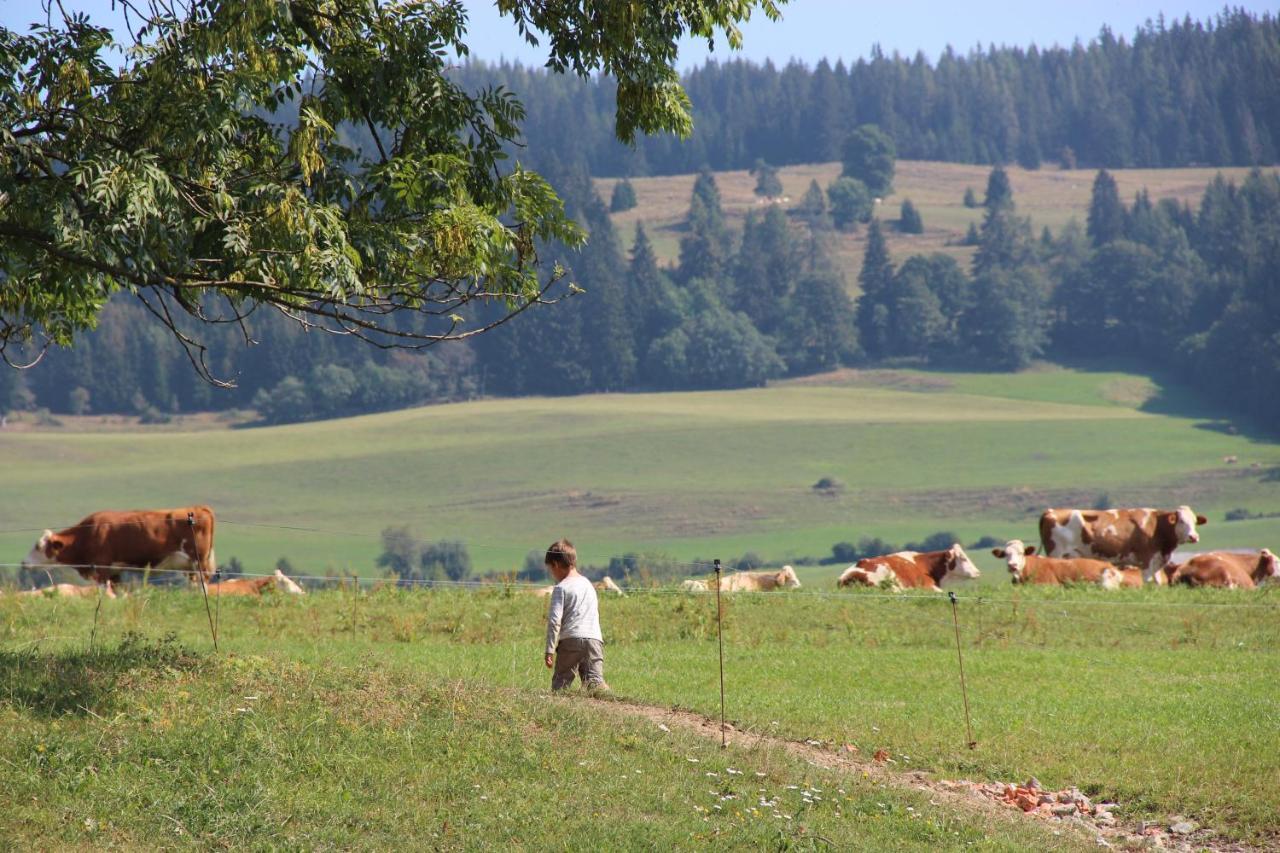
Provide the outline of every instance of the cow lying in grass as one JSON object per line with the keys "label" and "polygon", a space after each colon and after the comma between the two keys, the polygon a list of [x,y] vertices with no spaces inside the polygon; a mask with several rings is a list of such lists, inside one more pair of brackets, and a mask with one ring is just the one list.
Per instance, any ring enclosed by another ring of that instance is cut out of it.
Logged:
{"label": "cow lying in grass", "polygon": [[[993,555],[1005,561],[1013,583],[1022,584],[1059,585],[1070,583],[1083,583],[1098,584],[1102,582],[1104,571],[1113,567],[1106,561],[1080,557],[1072,558],[1058,558],[1037,556],[1035,546],[1027,546],[1021,539],[1007,541],[1005,547],[992,550]],[[1118,580],[1124,582],[1123,574]]]}
{"label": "cow lying in grass", "polygon": [[[768,591],[787,588],[799,588],[801,584],[792,566],[784,566],[781,570],[774,572],[767,571],[731,573],[722,577],[720,588],[723,592],[744,591]],[[688,592],[708,592],[716,589],[716,578],[711,578],[706,580],[688,579],[682,583],[681,590]]]}
{"label": "cow lying in grass", "polygon": [[[611,592],[619,596],[625,596],[625,593],[610,576],[606,576],[601,580],[593,583],[593,587],[599,592]],[[534,594],[538,597],[549,597],[554,589],[554,585],[550,585],[534,590]]]}
{"label": "cow lying in grass", "polygon": [[208,594],[215,596],[260,596],[270,587],[282,592],[298,595],[306,594],[300,586],[278,569],[271,576],[252,578],[240,578],[223,580],[217,583],[208,583]]}
{"label": "cow lying in grass", "polygon": [[866,586],[893,589],[920,588],[940,591],[943,585],[959,580],[976,579],[981,573],[958,543],[946,551],[922,552],[904,551],[878,557],[864,558],[844,571],[838,579],[838,586]]}
{"label": "cow lying in grass", "polygon": [[[1141,588],[1145,583],[1142,570],[1138,568],[1109,566],[1103,570],[1098,583],[1103,589],[1112,590],[1123,588]],[[1161,584],[1165,581],[1157,581]]]}
{"label": "cow lying in grass", "polygon": [[89,597],[96,596],[100,592],[109,598],[114,599],[118,597],[114,589],[114,584],[108,580],[101,587],[97,584],[87,585],[68,583],[58,583],[46,587],[20,591],[16,595],[30,597],[37,596],[60,597]]}
{"label": "cow lying in grass", "polygon": [[1232,589],[1239,588],[1250,589],[1270,580],[1280,578],[1280,562],[1270,549],[1263,548],[1256,555],[1225,552],[1210,552],[1193,557],[1181,565],[1170,566],[1170,583]]}

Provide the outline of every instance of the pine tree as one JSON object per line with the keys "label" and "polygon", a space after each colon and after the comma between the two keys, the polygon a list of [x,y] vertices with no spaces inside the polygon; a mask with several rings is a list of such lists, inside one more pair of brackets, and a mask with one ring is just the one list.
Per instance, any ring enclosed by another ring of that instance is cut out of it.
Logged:
{"label": "pine tree", "polygon": [[909,199],[905,199],[902,203],[898,228],[902,233],[913,234],[923,234],[924,230],[922,219],[917,209]]}
{"label": "pine tree", "polygon": [[770,198],[780,197],[783,193],[783,187],[776,168],[768,164],[762,159],[757,159],[750,173],[755,176],[757,180],[754,190],[755,195]]}
{"label": "pine tree", "polygon": [[1096,248],[1115,240],[1123,238],[1125,226],[1125,213],[1124,206],[1120,199],[1117,186],[1113,177],[1104,169],[1098,172],[1093,185],[1090,205],[1087,220],[1087,233]]}
{"label": "pine tree", "polygon": [[623,212],[635,208],[638,204],[634,188],[630,181],[625,178],[616,183],[613,187],[610,204],[610,212],[614,213]]}
{"label": "pine tree", "polygon": [[859,279],[861,293],[856,306],[856,322],[859,342],[869,358],[883,357],[889,330],[889,319],[886,306],[892,286],[894,270],[878,219],[873,219],[869,225],[866,247]]}
{"label": "pine tree", "polygon": [[994,210],[1014,207],[1012,188],[1007,174],[1002,166],[998,165],[992,169],[989,175],[985,198],[983,205],[989,213]]}
{"label": "pine tree", "polygon": [[971,186],[966,188],[963,198],[963,203],[964,207],[971,209],[979,207],[975,194]]}
{"label": "pine tree", "polygon": [[704,169],[695,180],[686,224],[687,234],[682,238],[680,248],[680,279],[686,282],[696,278],[702,278],[718,282],[724,268],[729,249],[729,240],[717,186],[713,175]]}
{"label": "pine tree", "polygon": [[753,210],[746,218],[739,252],[735,260],[731,291],[727,303],[734,310],[741,311],[765,334],[771,333],[781,320],[799,268],[797,247],[789,230],[786,215],[774,205],[760,219]]}
{"label": "pine tree", "polygon": [[649,342],[665,334],[680,323],[683,315],[674,287],[665,273],[658,267],[656,254],[642,224],[637,222],[634,242],[628,267],[626,292],[628,303],[627,310],[634,326],[637,354],[644,352]]}
{"label": "pine tree", "polygon": [[807,222],[811,228],[825,228],[827,224],[827,212],[826,197],[815,178],[810,183],[796,210],[797,215]]}
{"label": "pine tree", "polygon": [[589,240],[575,263],[580,285],[587,292],[575,297],[583,314],[583,331],[594,387],[599,390],[616,390],[628,387],[634,376],[636,361],[632,322],[629,315],[621,248],[603,201],[593,191],[582,210],[582,219],[589,232]]}

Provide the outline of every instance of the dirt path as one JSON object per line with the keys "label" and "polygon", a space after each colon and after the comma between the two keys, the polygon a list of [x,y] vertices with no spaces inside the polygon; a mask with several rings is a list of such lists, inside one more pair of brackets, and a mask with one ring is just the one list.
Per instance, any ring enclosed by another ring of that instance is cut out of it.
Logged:
{"label": "dirt path", "polygon": [[[725,728],[729,748],[750,752],[765,746],[781,749],[820,768],[840,772],[856,772],[859,776],[925,792],[931,799],[964,808],[976,809],[1005,820],[1038,820],[1050,828],[1069,829],[1100,848],[1169,850],[1184,853],[1207,850],[1216,853],[1254,853],[1263,849],[1217,839],[1214,831],[1177,817],[1166,823],[1123,824],[1111,814],[1106,804],[1093,804],[1076,790],[1043,791],[1033,779],[1024,784],[980,783],[936,779],[921,771],[897,771],[883,756],[866,756],[815,741],[796,741],[748,728],[739,729],[730,724]],[[680,730],[718,741],[721,735],[719,721],[691,711],[654,706],[611,697],[588,699],[603,712],[634,720],[643,719],[670,730]],[[580,697],[566,698],[560,701],[585,701]]]}

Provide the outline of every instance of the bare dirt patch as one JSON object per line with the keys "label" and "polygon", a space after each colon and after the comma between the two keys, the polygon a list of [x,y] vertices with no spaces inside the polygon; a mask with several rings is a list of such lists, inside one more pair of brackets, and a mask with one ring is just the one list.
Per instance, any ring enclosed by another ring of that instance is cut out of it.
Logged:
{"label": "bare dirt patch", "polygon": [[[1215,832],[1175,814],[1165,821],[1122,824],[1110,810],[1115,804],[1093,804],[1075,788],[1045,792],[1034,778],[1023,783],[982,783],[965,780],[938,780],[921,771],[899,771],[892,766],[892,758],[883,749],[868,758],[849,746],[815,741],[797,741],[729,723],[723,733],[729,748],[751,752],[765,746],[781,749],[819,768],[847,773],[927,793],[932,800],[992,815],[1004,820],[1038,820],[1055,828],[1069,829],[1103,848],[1129,850],[1156,849],[1191,853],[1198,850],[1219,853],[1250,853],[1267,849],[1218,839]],[[720,722],[689,710],[658,707],[607,696],[598,698],[564,697],[552,701],[592,701],[602,712],[625,718],[647,720],[664,731],[676,729],[710,739],[721,739]]]}

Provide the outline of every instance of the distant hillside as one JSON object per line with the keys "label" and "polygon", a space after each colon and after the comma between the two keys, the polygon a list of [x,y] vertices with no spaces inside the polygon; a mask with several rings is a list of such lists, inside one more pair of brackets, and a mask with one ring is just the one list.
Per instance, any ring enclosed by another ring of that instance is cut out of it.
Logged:
{"label": "distant hillside", "polygon": [[[897,219],[902,201],[909,198],[922,214],[925,230],[921,235],[904,234],[892,228],[885,230],[887,242],[895,261],[917,253],[944,252],[967,266],[976,247],[961,245],[969,225],[981,225],[984,208],[963,206],[965,190],[971,188],[980,201],[990,168],[984,166],[924,161],[897,161],[893,195],[883,198],[876,215],[887,222]],[[637,207],[611,216],[619,235],[629,249],[636,222],[643,223],[660,261],[673,265],[677,260],[695,174],[630,179],[637,197]],[[1037,170],[1007,167],[1019,211],[1030,218],[1037,233],[1046,226],[1056,235],[1072,219],[1084,228],[1095,172],[1047,167]],[[1145,188],[1154,203],[1166,198],[1197,209],[1206,187],[1218,173],[1239,184],[1247,176],[1248,168],[1221,169],[1199,167],[1179,169],[1130,169],[1113,171],[1121,198],[1128,201]],[[715,173],[727,224],[739,232],[747,212],[762,210],[769,202],[754,194],[755,179],[746,169]],[[785,196],[776,201],[786,209],[796,205],[812,179],[824,188],[841,173],[840,162],[789,166],[778,170]],[[845,273],[851,295],[857,293],[857,277],[866,243],[866,229],[832,234],[832,250]],[[607,200],[619,178],[601,178],[594,181],[597,192]]]}

